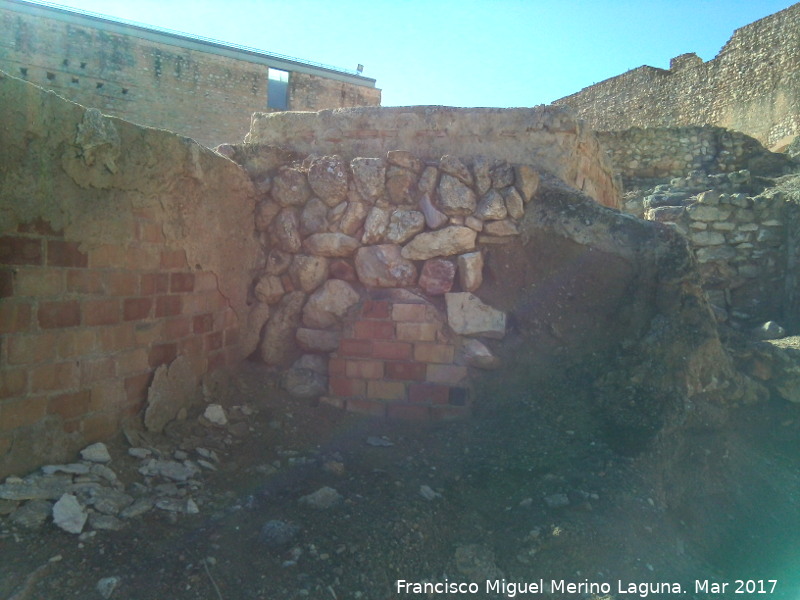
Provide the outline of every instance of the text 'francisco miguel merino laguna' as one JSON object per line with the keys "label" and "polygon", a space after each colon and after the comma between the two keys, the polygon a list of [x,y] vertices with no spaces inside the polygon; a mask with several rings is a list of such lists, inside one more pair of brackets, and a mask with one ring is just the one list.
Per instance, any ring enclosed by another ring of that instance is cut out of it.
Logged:
{"label": "text 'francisco miguel merino laguna'", "polygon": [[683,588],[679,583],[669,582],[658,582],[638,583],[617,581],[615,586],[607,582],[571,582],[563,580],[551,580],[549,586],[545,586],[545,580],[512,582],[504,580],[487,580],[483,586],[475,582],[452,582],[446,579],[442,582],[414,582],[403,580],[396,580],[396,594],[471,594],[488,593],[501,594],[511,598],[522,595],[550,593],[577,594],[609,594],[613,592],[645,598],[653,594],[683,594]]}

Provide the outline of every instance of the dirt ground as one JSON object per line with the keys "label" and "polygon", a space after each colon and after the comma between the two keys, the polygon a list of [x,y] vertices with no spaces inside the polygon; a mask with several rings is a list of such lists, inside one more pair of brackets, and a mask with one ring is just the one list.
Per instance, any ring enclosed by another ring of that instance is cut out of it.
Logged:
{"label": "dirt ground", "polygon": [[[691,443],[712,453],[723,447],[717,492],[682,506],[666,506],[654,488],[653,460],[621,456],[612,451],[588,407],[591,397],[577,382],[561,381],[505,399],[476,398],[474,415],[468,421],[426,424],[376,421],[288,397],[262,367],[247,363],[225,382],[208,390],[207,400],[223,404],[231,418],[227,427],[199,423],[196,414],[146,442],[165,455],[202,446],[219,454],[218,471],[203,471],[201,488],[192,494],[200,513],[182,514],[156,509],[127,521],[124,529],[79,536],[61,531],[50,522],[31,532],[0,518],[0,598],[42,600],[103,598],[96,586],[102,578],[118,578],[108,597],[118,600],[358,599],[514,597],[510,592],[499,596],[485,582],[544,582],[545,590],[530,590],[517,598],[614,598],[668,597],[640,587],[664,582],[681,585],[682,598],[769,598],[795,600],[800,597],[800,407],[777,402],[733,409],[729,426],[722,432],[699,432]],[[111,443],[112,467],[127,487],[143,479],[122,435]],[[397,593],[397,581],[477,584],[479,592]],[[313,508],[298,500],[325,486],[336,489],[342,500],[329,508]],[[772,593],[735,594],[737,580],[778,580]],[[609,590],[549,591],[552,581],[609,584]],[[723,594],[695,588],[695,581],[730,582]],[[290,532],[283,541],[268,532],[276,520]]]}

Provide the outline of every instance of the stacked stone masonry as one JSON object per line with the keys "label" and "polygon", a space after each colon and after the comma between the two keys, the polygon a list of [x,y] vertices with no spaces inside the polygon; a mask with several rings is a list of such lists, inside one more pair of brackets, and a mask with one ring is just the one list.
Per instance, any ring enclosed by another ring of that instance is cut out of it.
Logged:
{"label": "stacked stone masonry", "polygon": [[275,164],[270,174],[257,174],[263,195],[256,208],[255,226],[264,247],[264,267],[252,285],[250,326],[262,332],[259,355],[266,364],[302,369],[309,364],[307,355],[294,362],[302,352],[330,355],[327,401],[352,411],[392,417],[443,418],[467,414],[469,402],[469,367],[496,368],[497,360],[482,339],[500,339],[505,334],[505,315],[477,298],[483,281],[483,249],[519,239],[519,222],[538,189],[540,175],[533,167],[484,158],[466,161],[447,154],[435,161],[424,161],[405,151],[389,151],[385,158],[355,158],[348,162],[338,156],[313,156],[288,164]]}
{"label": "stacked stone masonry", "polygon": [[178,132],[211,147],[224,142],[239,142],[247,132],[252,112],[269,110],[269,69],[273,67],[288,73],[287,108],[291,110],[308,110],[380,104],[380,94],[373,79],[223,44],[156,30],[53,7],[31,4],[17,0],[0,0],[0,69],[57,93],[66,98],[133,122]]}
{"label": "stacked stone masonry", "polygon": [[[787,228],[790,205],[781,193],[774,190],[761,194],[750,193],[751,175],[747,170],[709,176],[696,171],[684,178],[675,178],[668,184],[659,185],[646,196],[641,205],[645,219],[666,223],[686,236],[694,252],[709,300],[718,310],[717,317],[751,327],[768,320],[784,321],[788,309],[785,305],[787,280],[790,270],[789,259],[790,233]],[[626,208],[637,213],[635,198]]]}
{"label": "stacked stone masonry", "polygon": [[573,95],[557,100],[555,104],[570,107],[596,131],[622,130],[631,127],[671,127],[709,124],[739,131],[754,137],[770,149],[785,147],[800,131],[800,80],[796,75],[800,66],[800,3],[738,29],[714,59],[705,63],[692,53],[673,58],[669,70],[643,66],[589,87]]}
{"label": "stacked stone masonry", "polygon": [[769,152],[756,139],[738,132],[711,126],[701,127],[645,128],[636,127],[617,131],[595,132],[601,144],[608,153],[615,171],[620,174],[626,189],[637,186],[644,180],[664,180],[679,177],[686,177],[690,172],[699,170],[709,173],[729,173],[742,170],[746,170],[763,175],[778,175],[791,166],[791,161],[786,155]]}

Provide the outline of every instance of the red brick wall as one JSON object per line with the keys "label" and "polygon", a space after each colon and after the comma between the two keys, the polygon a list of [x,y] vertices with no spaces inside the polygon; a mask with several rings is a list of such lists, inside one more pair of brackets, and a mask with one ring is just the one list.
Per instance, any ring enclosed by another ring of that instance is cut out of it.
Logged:
{"label": "red brick wall", "polygon": [[455,364],[456,348],[446,334],[442,318],[432,304],[407,300],[377,299],[365,301],[356,317],[345,325],[345,331],[338,350],[329,360],[329,394],[323,401],[350,411],[382,417],[420,420],[457,418],[469,415],[469,398],[466,366]]}
{"label": "red brick wall", "polygon": [[[214,273],[191,270],[184,250],[166,241],[154,214],[146,210],[135,211],[127,243],[117,245],[101,244],[91,247],[66,238],[43,221],[20,224],[15,232],[0,237],[0,457],[11,447],[14,437],[39,435],[34,428],[46,419],[77,445],[104,438],[116,432],[122,420],[141,411],[155,368],[185,354],[192,362],[197,376],[237,359],[238,328],[236,315],[218,289]],[[42,459],[16,457],[17,466],[37,465]]]}

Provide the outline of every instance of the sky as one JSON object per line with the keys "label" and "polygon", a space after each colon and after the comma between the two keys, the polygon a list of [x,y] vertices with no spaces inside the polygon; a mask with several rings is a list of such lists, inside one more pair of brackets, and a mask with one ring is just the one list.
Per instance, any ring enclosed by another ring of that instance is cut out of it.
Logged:
{"label": "sky", "polygon": [[384,106],[425,105],[515,107],[546,104],[643,64],[668,69],[670,58],[693,51],[706,61],[714,58],[736,29],[794,4],[788,0],[208,0],[59,0],[55,4],[177,31],[352,70],[364,64],[363,75],[377,80]]}

